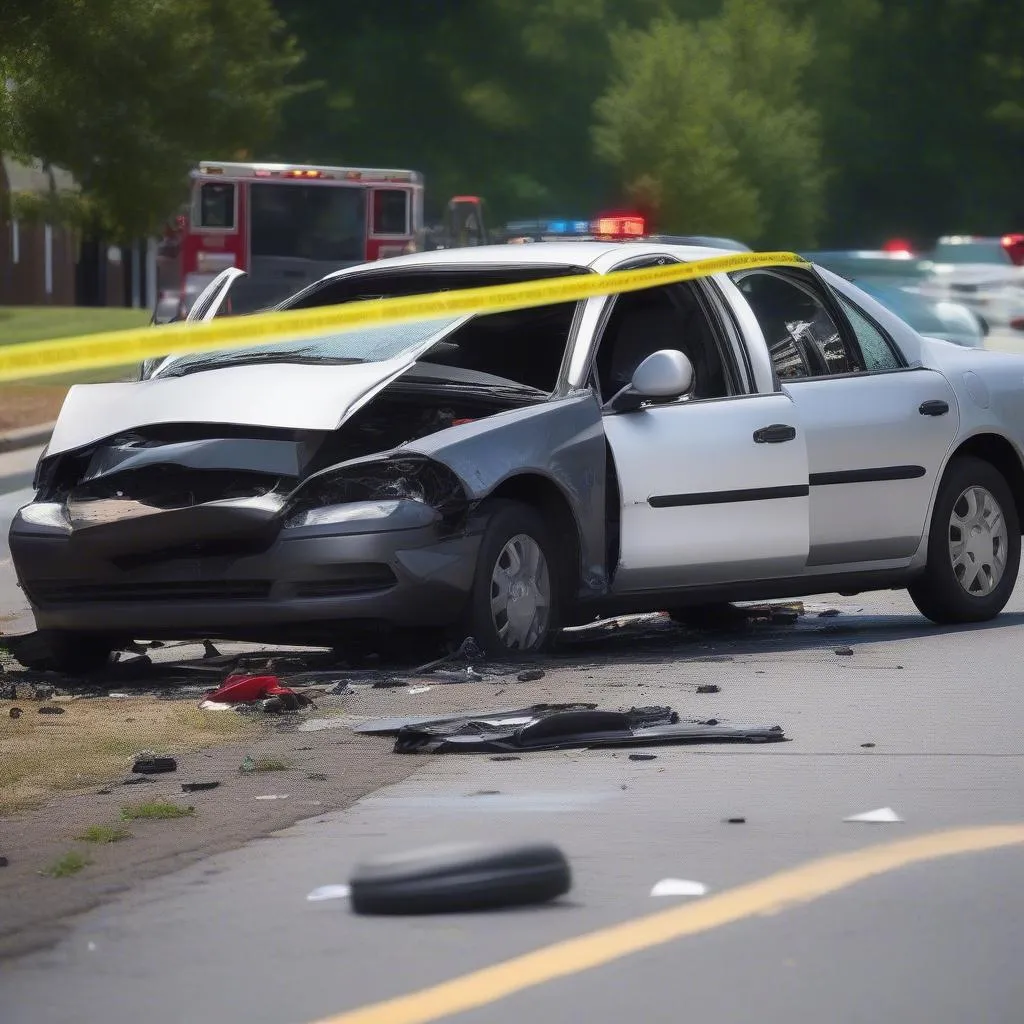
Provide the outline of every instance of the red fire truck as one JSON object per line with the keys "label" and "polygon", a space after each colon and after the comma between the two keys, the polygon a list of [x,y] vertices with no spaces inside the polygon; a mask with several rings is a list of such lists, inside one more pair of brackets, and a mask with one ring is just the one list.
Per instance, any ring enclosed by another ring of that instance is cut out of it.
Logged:
{"label": "red fire truck", "polygon": [[190,204],[162,248],[160,305],[155,316],[158,321],[184,315],[203,288],[222,270],[233,266],[248,273],[231,292],[234,312],[245,312],[275,303],[331,271],[423,248],[423,177],[412,170],[241,162],[203,161],[191,174]]}

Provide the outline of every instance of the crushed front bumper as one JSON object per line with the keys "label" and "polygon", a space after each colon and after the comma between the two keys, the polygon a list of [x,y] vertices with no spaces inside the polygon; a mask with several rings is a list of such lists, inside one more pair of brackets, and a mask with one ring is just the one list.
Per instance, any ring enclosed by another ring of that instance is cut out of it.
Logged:
{"label": "crushed front bumper", "polygon": [[[161,557],[126,564],[108,535],[103,545],[90,544],[87,533],[61,531],[25,522],[19,515],[11,526],[10,547],[20,583],[31,603],[38,628],[125,637],[190,639],[208,637],[274,642],[327,643],[346,626],[441,627],[455,623],[464,609],[471,590],[480,536],[472,532],[453,532],[440,523],[411,529],[367,530],[352,522],[341,526],[283,530],[260,552]],[[131,524],[119,524],[129,537]]]}

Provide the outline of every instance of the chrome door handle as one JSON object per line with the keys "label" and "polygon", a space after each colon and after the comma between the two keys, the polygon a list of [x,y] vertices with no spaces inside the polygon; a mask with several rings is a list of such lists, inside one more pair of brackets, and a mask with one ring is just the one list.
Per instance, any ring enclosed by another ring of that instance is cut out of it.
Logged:
{"label": "chrome door handle", "polygon": [[796,429],[790,425],[782,424],[773,424],[754,431],[753,441],[758,444],[767,443],[780,443],[796,439]]}
{"label": "chrome door handle", "polygon": [[921,404],[919,408],[919,413],[926,416],[940,416],[945,414],[950,410],[947,402],[940,400],[930,400]]}

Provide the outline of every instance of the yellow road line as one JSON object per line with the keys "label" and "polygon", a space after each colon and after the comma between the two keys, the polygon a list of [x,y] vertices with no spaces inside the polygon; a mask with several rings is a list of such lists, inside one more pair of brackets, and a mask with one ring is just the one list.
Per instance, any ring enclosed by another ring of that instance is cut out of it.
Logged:
{"label": "yellow road line", "polygon": [[834,893],[859,882],[909,865],[951,856],[1024,844],[1024,823],[935,833],[820,859],[704,899],[558,943],[426,989],[321,1020],[316,1024],[423,1024],[489,1004],[526,989],[599,966],[637,952],[747,918],[769,914]]}

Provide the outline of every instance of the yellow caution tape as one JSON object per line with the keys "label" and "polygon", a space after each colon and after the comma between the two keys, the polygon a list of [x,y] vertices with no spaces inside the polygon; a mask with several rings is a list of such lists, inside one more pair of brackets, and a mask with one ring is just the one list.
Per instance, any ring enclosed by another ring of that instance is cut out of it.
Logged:
{"label": "yellow caution tape", "polygon": [[310,339],[357,329],[424,320],[529,308],[645,289],[718,274],[774,266],[808,266],[808,261],[791,252],[764,252],[715,257],[690,262],[600,274],[588,274],[403,297],[353,301],[339,305],[220,318],[205,323],[175,323],[0,347],[0,382],[124,366],[166,356],[226,350]]}

